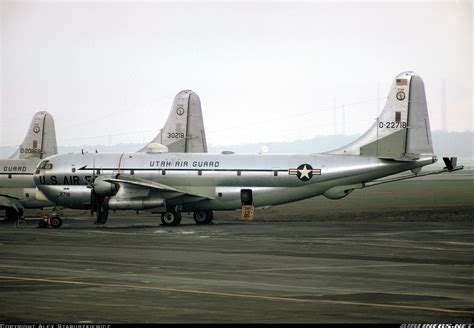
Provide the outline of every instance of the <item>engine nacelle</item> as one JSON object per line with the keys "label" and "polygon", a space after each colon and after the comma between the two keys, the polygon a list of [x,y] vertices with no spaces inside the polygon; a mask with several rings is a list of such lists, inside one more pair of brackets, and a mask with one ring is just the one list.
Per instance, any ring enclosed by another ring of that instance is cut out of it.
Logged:
{"label": "engine nacelle", "polygon": [[111,196],[116,194],[118,190],[118,188],[115,184],[108,182],[107,182],[103,180],[108,178],[110,177],[103,176],[99,176],[94,180],[93,184],[93,188],[96,196],[101,197]]}
{"label": "engine nacelle", "polygon": [[363,184],[352,184],[354,185],[350,185],[338,186],[328,189],[323,195],[327,198],[335,200],[343,198],[350,194],[354,189],[358,189],[363,188]]}
{"label": "engine nacelle", "polygon": [[142,210],[155,208],[164,206],[164,199],[160,198],[152,198],[148,197],[144,198],[123,198],[111,197],[108,202],[108,208],[114,210]]}

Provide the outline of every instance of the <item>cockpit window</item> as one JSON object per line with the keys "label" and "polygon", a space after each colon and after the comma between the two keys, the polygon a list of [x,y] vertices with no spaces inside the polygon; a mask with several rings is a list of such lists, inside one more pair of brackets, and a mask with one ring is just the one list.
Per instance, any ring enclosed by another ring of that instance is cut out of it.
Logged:
{"label": "cockpit window", "polygon": [[47,160],[46,160],[41,163],[40,162],[39,168],[42,169],[47,170],[51,170],[53,168],[53,164],[51,163]]}

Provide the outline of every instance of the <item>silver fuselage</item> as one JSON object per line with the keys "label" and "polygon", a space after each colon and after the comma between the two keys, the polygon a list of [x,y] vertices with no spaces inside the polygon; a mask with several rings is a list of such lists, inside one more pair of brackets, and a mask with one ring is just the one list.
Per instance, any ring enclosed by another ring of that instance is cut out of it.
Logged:
{"label": "silver fuselage", "polygon": [[[53,156],[48,158],[50,165],[48,169],[37,169],[34,176],[36,185],[51,201],[70,208],[90,208],[90,184],[98,177],[117,177],[128,176],[173,187],[185,192],[178,197],[168,197],[162,191],[149,189],[145,196],[149,198],[167,198],[167,206],[179,206],[182,211],[191,211],[196,209],[213,210],[233,210],[241,207],[240,193],[242,189],[252,189],[254,206],[261,207],[287,203],[321,195],[334,187],[358,184],[430,164],[436,161],[436,157],[428,156],[415,161],[405,162],[379,159],[373,156],[313,154],[302,155],[272,154],[204,154],[164,153],[157,154],[135,153],[112,153],[108,154],[70,154]],[[303,166],[313,168],[312,173],[303,172],[307,177],[300,178],[301,172],[295,171]]]}

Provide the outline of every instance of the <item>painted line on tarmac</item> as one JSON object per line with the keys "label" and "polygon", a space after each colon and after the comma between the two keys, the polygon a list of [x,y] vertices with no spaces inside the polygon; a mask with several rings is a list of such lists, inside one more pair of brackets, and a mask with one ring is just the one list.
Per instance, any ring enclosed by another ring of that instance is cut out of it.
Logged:
{"label": "painted line on tarmac", "polygon": [[474,311],[448,309],[442,308],[418,306],[414,305],[402,305],[375,303],[348,301],[314,300],[287,297],[269,296],[265,295],[245,294],[222,292],[216,292],[196,290],[168,288],[125,284],[114,284],[108,283],[88,282],[59,280],[53,279],[34,278],[9,276],[0,276],[0,279],[7,279],[21,281],[27,281],[44,282],[60,284],[65,284],[83,286],[112,287],[128,289],[132,289],[161,292],[170,292],[188,294],[211,296],[242,298],[262,300],[273,301],[298,302],[302,303],[325,304],[342,305],[365,306],[379,308],[388,308],[404,310],[413,310],[459,314],[466,314],[473,315]]}
{"label": "painted line on tarmac", "polygon": [[[345,269],[368,268],[375,268],[380,267],[384,268],[389,267],[402,267],[425,266],[431,266],[434,264],[417,263],[413,264],[411,263],[409,264],[372,264],[362,265],[330,266],[317,266],[295,267],[268,268],[258,269],[254,269],[232,270],[217,270],[212,272],[216,272],[265,272],[282,271],[305,270],[330,270]],[[196,273],[202,273],[201,271]]]}

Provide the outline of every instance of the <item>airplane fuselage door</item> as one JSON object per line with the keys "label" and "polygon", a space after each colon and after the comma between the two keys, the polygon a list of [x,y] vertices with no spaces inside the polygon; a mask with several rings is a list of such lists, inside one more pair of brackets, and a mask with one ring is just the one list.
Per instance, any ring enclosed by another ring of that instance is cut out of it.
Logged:
{"label": "airplane fuselage door", "polygon": [[253,197],[252,190],[250,189],[242,189],[241,192],[241,202],[243,206],[248,205],[253,205]]}
{"label": "airplane fuselage door", "polygon": [[124,165],[124,153],[122,153],[118,159],[117,163],[116,164],[116,169],[113,173],[115,177],[119,176],[122,172],[121,171],[121,167],[125,166]]}
{"label": "airplane fuselage door", "polygon": [[254,213],[255,209],[253,199],[252,189],[241,189],[241,201],[242,205],[241,212],[241,218],[247,220],[253,220],[254,218]]}

